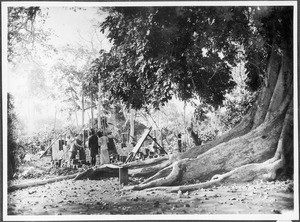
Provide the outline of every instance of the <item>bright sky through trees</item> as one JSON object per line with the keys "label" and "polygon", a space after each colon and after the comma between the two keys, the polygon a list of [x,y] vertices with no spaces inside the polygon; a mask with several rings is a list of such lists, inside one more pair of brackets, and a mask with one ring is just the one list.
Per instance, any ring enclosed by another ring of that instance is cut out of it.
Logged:
{"label": "bright sky through trees", "polygon": [[[35,47],[33,53],[38,56],[31,56],[32,61],[25,58],[20,59],[13,67],[9,66],[9,71],[7,77],[8,82],[7,86],[8,92],[11,92],[15,98],[15,104],[17,113],[30,130],[34,130],[32,123],[42,119],[52,119],[55,114],[55,104],[50,104],[45,99],[33,98],[29,91],[31,91],[30,78],[32,70],[38,67],[43,71],[43,75],[45,78],[45,85],[51,87],[49,84],[49,79],[53,73],[52,69],[58,58],[62,56],[63,51],[62,47],[69,45],[76,48],[76,47],[83,46],[89,49],[93,47],[96,52],[100,51],[102,49],[109,51],[111,45],[105,35],[100,32],[100,29],[97,24],[105,19],[105,14],[97,13],[98,8],[96,7],[76,8],[76,9],[68,7],[41,7],[42,13],[47,14],[45,18],[45,23],[41,26],[44,31],[50,31],[51,34],[46,43],[52,46],[56,51],[55,53],[51,51],[47,57],[43,48],[39,47]],[[37,25],[39,20],[43,18],[37,18]]]}
{"label": "bright sky through trees", "polygon": [[[75,11],[72,9],[64,7],[54,7],[46,9],[49,13],[49,18],[47,18],[45,24],[45,28],[49,28],[54,30],[55,35],[53,35],[50,43],[56,46],[60,46],[68,44],[76,44],[80,42],[86,42],[91,40],[92,37],[96,44],[98,42],[99,46],[103,49],[107,50],[110,48],[110,44],[108,40],[101,34],[96,24],[104,20],[105,14],[101,15],[97,14],[97,8],[95,7],[83,8]],[[102,41],[101,47],[99,41]]]}

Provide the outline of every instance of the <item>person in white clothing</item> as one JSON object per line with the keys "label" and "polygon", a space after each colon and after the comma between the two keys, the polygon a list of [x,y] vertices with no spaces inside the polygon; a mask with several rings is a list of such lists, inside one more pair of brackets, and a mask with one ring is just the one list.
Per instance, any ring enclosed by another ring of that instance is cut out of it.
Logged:
{"label": "person in white clothing", "polygon": [[108,137],[101,132],[98,132],[98,144],[100,148],[100,165],[107,164],[111,163],[110,162],[108,150]]}

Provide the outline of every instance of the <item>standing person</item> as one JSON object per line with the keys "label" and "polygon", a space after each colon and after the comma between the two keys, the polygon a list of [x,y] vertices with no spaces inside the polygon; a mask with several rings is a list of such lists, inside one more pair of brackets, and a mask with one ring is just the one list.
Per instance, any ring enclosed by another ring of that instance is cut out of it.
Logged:
{"label": "standing person", "polygon": [[91,160],[92,167],[93,166],[97,165],[96,164],[96,156],[98,153],[98,138],[96,134],[95,133],[94,129],[91,129],[90,133],[91,135],[88,140],[88,146],[90,150]]}
{"label": "standing person", "polygon": [[76,141],[78,147],[79,153],[78,151],[79,156],[79,160],[81,161],[85,161],[86,159],[85,154],[84,143],[84,139],[83,141],[84,137],[82,133],[80,134],[79,135],[79,136]]}
{"label": "standing person", "polygon": [[72,160],[76,158],[76,153],[77,155],[78,150],[83,149],[82,142],[82,136],[80,133],[75,139],[75,140],[72,145],[71,154],[71,155],[70,159]]}
{"label": "standing person", "polygon": [[181,152],[182,150],[182,140],[181,136],[182,136],[179,132],[178,137],[178,152]]}
{"label": "standing person", "polygon": [[108,150],[108,137],[104,134],[101,132],[99,133],[98,134],[99,138],[98,140],[98,144],[100,148],[100,165],[111,163],[110,162]]}
{"label": "standing person", "polygon": [[112,133],[113,132],[109,132],[107,133],[108,143],[108,151],[110,155],[112,154],[117,155],[118,153],[115,145],[114,140]]}

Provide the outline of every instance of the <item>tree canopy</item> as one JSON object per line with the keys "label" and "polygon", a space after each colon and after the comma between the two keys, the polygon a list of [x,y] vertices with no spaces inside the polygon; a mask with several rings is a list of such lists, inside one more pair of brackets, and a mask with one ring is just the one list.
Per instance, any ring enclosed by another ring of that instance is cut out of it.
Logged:
{"label": "tree canopy", "polygon": [[[230,80],[230,66],[235,64],[235,56],[241,43],[245,41],[248,31],[248,18],[244,12],[248,8],[221,7],[121,7],[110,9],[110,14],[102,25],[102,31],[109,30],[108,38],[113,42],[119,65],[112,72],[110,78],[115,80],[110,90],[113,96],[131,104],[137,109],[151,103],[155,108],[171,99],[174,94],[184,101],[199,96],[206,98],[207,103],[220,104],[226,89],[231,89],[235,85]],[[128,96],[127,86],[131,93],[136,95]],[[118,87],[122,88],[123,93],[119,93]]]}
{"label": "tree canopy", "polygon": [[248,87],[255,90],[260,86],[264,78],[268,56],[270,52],[274,34],[272,31],[283,25],[278,14],[291,9],[287,7],[182,7],[116,7],[108,9],[109,15],[101,25],[102,31],[108,31],[108,37],[113,43],[112,53],[116,66],[111,70],[110,75],[103,78],[111,83],[108,90],[113,98],[118,99],[138,109],[150,104],[156,108],[168,101],[174,94],[183,100],[188,100],[199,96],[215,106],[221,104],[226,90],[233,88],[234,84],[230,77],[230,69],[236,65],[241,59],[245,61],[249,77]]}

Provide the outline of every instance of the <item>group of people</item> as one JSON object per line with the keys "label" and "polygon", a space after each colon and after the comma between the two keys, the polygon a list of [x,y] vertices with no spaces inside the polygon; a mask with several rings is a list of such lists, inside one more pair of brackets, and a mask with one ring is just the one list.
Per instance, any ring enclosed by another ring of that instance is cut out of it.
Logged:
{"label": "group of people", "polygon": [[[91,129],[90,136],[88,140],[88,146],[90,150],[91,160],[91,165],[96,165],[96,157],[99,153],[100,155],[100,165],[106,164],[110,163],[110,161],[108,149],[108,139],[107,135],[106,135],[100,131],[97,132],[97,136],[94,129]],[[99,151],[100,149],[100,153]]]}
{"label": "group of people", "polygon": [[[108,135],[107,134],[100,131],[96,133],[94,129],[90,129],[90,135],[88,139],[88,147],[90,151],[91,161],[91,165],[94,166],[96,165],[96,157],[99,153],[100,159],[100,165],[106,164],[110,163],[109,148],[109,146],[114,154],[116,151],[115,145],[113,141],[113,138]],[[79,134],[76,138],[74,142],[71,150],[71,154],[70,158],[71,160],[76,158],[77,153],[79,153],[79,160],[83,159],[81,158],[84,152],[83,139],[83,135]]]}
{"label": "group of people", "polygon": [[149,146],[143,147],[139,150],[137,154],[137,158],[140,159],[144,160],[148,158],[154,158],[159,156],[163,154],[162,150],[158,147],[157,143],[157,139],[155,138],[153,138],[153,142]]}

